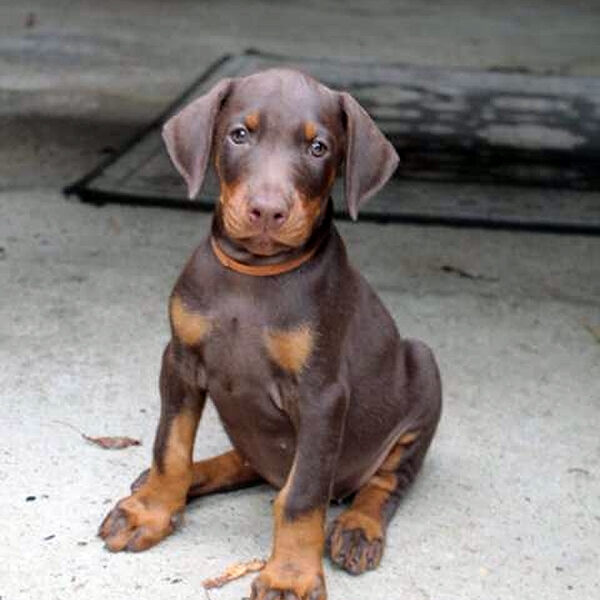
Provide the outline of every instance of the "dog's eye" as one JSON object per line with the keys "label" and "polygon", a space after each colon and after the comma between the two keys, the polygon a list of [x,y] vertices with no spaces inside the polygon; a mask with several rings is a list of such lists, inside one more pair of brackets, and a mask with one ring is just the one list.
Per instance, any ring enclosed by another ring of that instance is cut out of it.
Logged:
{"label": "dog's eye", "polygon": [[323,156],[327,151],[327,147],[322,141],[318,140],[313,140],[309,146],[309,150],[312,156],[319,158]]}
{"label": "dog's eye", "polygon": [[236,144],[243,144],[247,142],[249,133],[245,127],[240,126],[232,130],[229,135],[230,139]]}

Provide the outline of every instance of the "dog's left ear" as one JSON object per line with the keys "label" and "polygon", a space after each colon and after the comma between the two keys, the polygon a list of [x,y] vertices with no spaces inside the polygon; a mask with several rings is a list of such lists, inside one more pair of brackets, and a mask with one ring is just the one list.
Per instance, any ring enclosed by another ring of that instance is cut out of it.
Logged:
{"label": "dog's left ear", "polygon": [[342,91],[340,98],[342,111],[345,116],[346,136],[345,169],[344,185],[346,202],[349,213],[353,220],[357,219],[360,206],[376,193],[387,181],[398,166],[399,158],[393,146],[385,137],[368,114],[350,94]]}
{"label": "dog's left ear", "polygon": [[211,153],[215,119],[231,88],[233,79],[223,79],[206,94],[195,100],[166,122],[163,127],[162,134],[170,157],[173,163],[186,182],[190,199],[194,198],[199,191],[201,187]]}

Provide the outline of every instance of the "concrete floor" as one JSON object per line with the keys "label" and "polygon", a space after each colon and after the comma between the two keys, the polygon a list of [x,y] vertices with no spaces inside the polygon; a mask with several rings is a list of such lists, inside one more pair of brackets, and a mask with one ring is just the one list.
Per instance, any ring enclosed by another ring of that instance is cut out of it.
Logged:
{"label": "concrete floor", "polygon": [[[167,340],[166,298],[183,262],[207,230],[210,217],[182,212],[111,206],[100,209],[65,200],[57,190],[95,164],[104,148],[117,144],[157,112],[172,95],[218,54],[251,45],[274,51],[404,57],[410,62],[481,67],[513,65],[599,75],[599,9],[564,10],[564,2],[546,2],[534,11],[510,0],[477,15],[468,1],[434,9],[407,2],[375,2],[367,15],[358,1],[342,12],[338,2],[275,5],[269,2],[178,3],[128,1],[117,3],[30,2],[25,10],[0,1],[0,274],[2,285],[0,299],[0,504],[4,527],[0,547],[0,599],[202,598],[201,580],[219,573],[232,562],[268,555],[273,491],[266,486],[204,499],[190,506],[182,529],[153,550],[139,555],[109,554],[94,534],[101,519],[148,461],[158,412],[157,374],[161,351]],[[391,308],[402,334],[425,339],[439,355],[445,389],[445,411],[438,435],[419,480],[407,496],[389,532],[387,551],[379,571],[355,579],[326,565],[330,598],[482,599],[591,600],[599,597],[600,531],[600,344],[587,327],[600,326],[600,238],[576,236],[344,223],[340,226],[354,260]],[[228,446],[213,409],[209,407],[201,426],[196,453],[205,457]],[[65,422],[91,435],[128,435],[143,439],[142,447],[110,452],[86,443]],[[237,600],[248,593],[250,577],[210,593],[212,600]],[[441,268],[448,264],[484,278],[466,279]]]}

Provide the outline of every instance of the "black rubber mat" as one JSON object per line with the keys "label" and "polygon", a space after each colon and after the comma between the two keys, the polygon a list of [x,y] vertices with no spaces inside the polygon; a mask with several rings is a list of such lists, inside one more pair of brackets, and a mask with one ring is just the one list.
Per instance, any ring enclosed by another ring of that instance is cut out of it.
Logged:
{"label": "black rubber mat", "polygon": [[[165,119],[222,78],[239,76],[281,65],[299,68],[334,88],[348,90],[366,107],[399,152],[402,162],[393,180],[362,210],[361,218],[383,221],[401,221],[586,232],[600,232],[600,80],[592,78],[568,78],[517,73],[466,71],[346,61],[288,58],[252,52],[222,58],[197,80],[153,123],[103,164],[64,191],[78,195],[84,201],[99,204],[111,202],[195,209],[211,208],[219,192],[213,176],[209,176],[197,200],[188,201],[182,181],[171,164],[161,141],[160,128]],[[337,212],[344,217],[341,184],[334,191]]]}

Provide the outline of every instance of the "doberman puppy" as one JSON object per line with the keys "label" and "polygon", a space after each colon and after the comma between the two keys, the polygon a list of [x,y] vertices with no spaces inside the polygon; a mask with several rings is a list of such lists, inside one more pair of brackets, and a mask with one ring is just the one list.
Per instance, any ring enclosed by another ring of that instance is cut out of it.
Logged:
{"label": "doberman puppy", "polygon": [[[376,567],[382,558],[386,529],[402,494],[418,472],[435,431],[441,411],[441,381],[433,354],[423,342],[401,339],[391,317],[369,285],[351,265],[332,219],[331,189],[337,173],[343,170],[347,208],[354,219],[361,204],[383,186],[397,166],[397,154],[365,111],[349,94],[333,91],[300,72],[278,68],[242,78],[223,80],[168,121],[162,133],[171,159],[187,183],[190,198],[199,192],[211,154],[220,180],[220,194],[209,237],[193,252],[170,297],[171,340],[164,351],[160,381],[162,408],[155,441],[153,466],[133,483],[131,495],[121,500],[103,521],[99,532],[110,550],[144,551],[172,532],[188,498],[265,481],[281,489],[274,504],[274,548],[266,566],[253,583],[252,600],[322,600],[327,598],[321,560],[326,549],[334,562],[354,575]],[[234,448],[219,456],[193,463],[194,439],[207,394],[211,397]],[[327,503],[352,495],[354,500],[325,533]]]}

